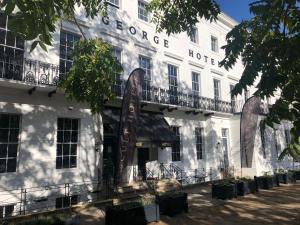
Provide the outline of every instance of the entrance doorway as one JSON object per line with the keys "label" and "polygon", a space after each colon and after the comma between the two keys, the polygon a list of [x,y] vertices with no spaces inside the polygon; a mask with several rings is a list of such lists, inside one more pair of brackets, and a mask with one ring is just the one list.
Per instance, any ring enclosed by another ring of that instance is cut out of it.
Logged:
{"label": "entrance doorway", "polygon": [[141,176],[143,180],[146,180],[146,174],[147,176],[146,169],[146,162],[149,161],[149,148],[138,148],[137,151],[138,149],[137,153],[138,157],[138,175],[140,178]]}

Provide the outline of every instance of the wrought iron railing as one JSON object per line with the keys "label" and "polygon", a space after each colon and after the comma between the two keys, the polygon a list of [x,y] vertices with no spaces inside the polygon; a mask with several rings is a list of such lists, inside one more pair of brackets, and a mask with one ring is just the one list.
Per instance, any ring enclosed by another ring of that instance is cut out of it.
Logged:
{"label": "wrought iron railing", "polygon": [[4,79],[20,81],[29,84],[38,85],[57,86],[59,81],[62,77],[62,74],[60,74],[58,65],[53,64],[25,58],[19,59],[14,59],[7,61],[0,61],[0,78]]}
{"label": "wrought iron railing", "polygon": [[[192,108],[202,110],[216,111],[220,112],[229,113],[233,113],[234,109],[232,106],[231,102],[221,101],[221,100],[204,97],[200,96],[200,95],[189,90],[179,90],[176,92],[165,89],[159,87],[151,86],[149,90],[142,90],[142,98],[144,102],[149,102],[154,103],[171,105]],[[119,97],[122,97],[124,90],[124,82],[120,83],[122,84],[115,85],[113,89],[115,94]]]}
{"label": "wrought iron railing", "polygon": [[[15,80],[34,85],[51,86],[57,86],[59,82],[64,76],[64,74],[60,72],[58,65],[25,58],[19,58],[6,61],[0,61],[0,78],[4,79]],[[229,102],[203,97],[198,94],[188,90],[178,89],[178,91],[172,91],[159,87],[151,86],[150,89],[143,90],[142,95],[143,101],[148,102],[178,106],[187,107],[202,110],[217,111],[227,113],[233,113],[235,108],[230,102]],[[125,82],[121,80],[118,80],[113,88],[114,93],[119,97],[123,96]]]}

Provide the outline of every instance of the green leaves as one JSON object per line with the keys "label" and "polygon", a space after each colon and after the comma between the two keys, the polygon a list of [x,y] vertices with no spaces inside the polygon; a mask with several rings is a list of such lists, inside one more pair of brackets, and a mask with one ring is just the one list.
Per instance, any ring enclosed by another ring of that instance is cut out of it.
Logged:
{"label": "green leaves", "polygon": [[120,64],[112,54],[111,46],[100,39],[94,40],[81,40],[76,43],[73,53],[73,65],[66,77],[60,84],[60,88],[64,89],[68,99],[73,99],[79,102],[87,102],[90,106],[92,113],[99,113],[101,112],[106,101],[113,99],[114,95],[112,89],[115,80],[115,76],[117,76],[121,73],[122,69]]}
{"label": "green leaves", "polygon": [[218,15],[220,11],[219,7],[214,0],[188,0],[190,1],[182,0],[171,1],[169,0],[152,0],[147,7],[147,10],[152,13],[152,20],[157,26],[157,32],[165,31],[168,35],[172,33],[179,33],[185,31],[190,34],[194,25],[202,18],[212,21],[216,20]]}
{"label": "green leaves", "polygon": [[36,41],[38,41],[39,46],[46,51],[47,49],[46,45],[52,45],[52,36],[56,28],[56,25],[60,18],[72,18],[75,13],[75,6],[83,6],[86,12],[86,16],[93,18],[106,9],[105,5],[102,0],[3,0],[0,4],[0,10],[4,12],[7,15],[12,15],[13,11],[15,15],[9,19],[9,29],[21,36],[26,40],[34,41],[30,51],[32,51],[37,45]]}

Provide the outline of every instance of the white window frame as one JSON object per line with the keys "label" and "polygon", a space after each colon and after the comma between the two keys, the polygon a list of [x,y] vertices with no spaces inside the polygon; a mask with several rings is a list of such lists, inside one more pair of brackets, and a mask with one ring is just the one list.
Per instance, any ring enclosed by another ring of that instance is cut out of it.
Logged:
{"label": "white window frame", "polygon": [[[145,22],[150,22],[150,16],[149,12],[146,11],[146,7],[148,3],[142,0],[138,0],[138,19],[139,19]],[[141,9],[141,13],[140,11]]]}
{"label": "white window frame", "polygon": [[211,51],[218,53],[219,51],[218,38],[213,35],[211,35]]}

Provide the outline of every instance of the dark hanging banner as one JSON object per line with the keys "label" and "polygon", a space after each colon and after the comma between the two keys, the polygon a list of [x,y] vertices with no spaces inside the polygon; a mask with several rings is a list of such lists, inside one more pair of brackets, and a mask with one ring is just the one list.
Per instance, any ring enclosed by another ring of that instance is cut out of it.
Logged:
{"label": "dark hanging banner", "polygon": [[253,157],[254,145],[257,127],[258,120],[258,116],[261,112],[261,101],[260,97],[253,96],[247,100],[243,107],[241,116],[240,129],[241,157],[241,167],[244,168],[251,168],[252,166]]}
{"label": "dark hanging banner", "polygon": [[120,184],[128,181],[128,180],[133,162],[134,153],[136,142],[137,137],[136,133],[137,127],[139,123],[140,111],[140,101],[142,94],[142,84],[145,75],[145,71],[141,69],[135,69],[130,75],[127,82],[124,92],[121,111],[120,120],[119,149],[117,166],[118,164],[117,173],[117,183]]}

